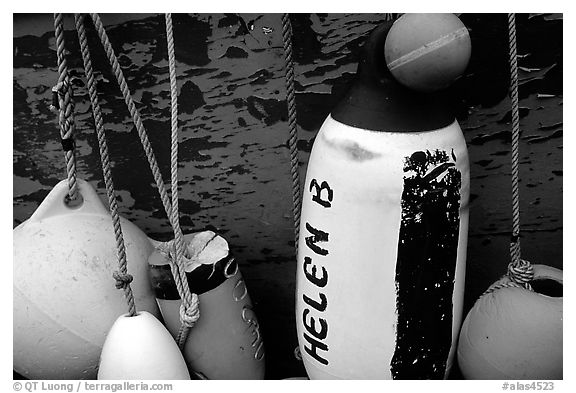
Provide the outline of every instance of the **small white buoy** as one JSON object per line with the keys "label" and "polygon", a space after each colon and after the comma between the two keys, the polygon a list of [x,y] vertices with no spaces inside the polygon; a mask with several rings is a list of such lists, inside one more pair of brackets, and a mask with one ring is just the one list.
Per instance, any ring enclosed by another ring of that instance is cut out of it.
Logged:
{"label": "small white buoy", "polygon": [[[77,179],[79,190],[84,200],[81,205],[73,208],[67,206],[64,201],[68,190],[67,180],[56,185],[29,219],[13,230],[13,337],[14,349],[13,354],[14,370],[28,379],[95,379],[99,356],[107,333],[118,316],[126,312],[126,302],[122,291],[116,289],[112,273],[118,269],[117,251],[112,222],[109,211],[102,203],[95,190],[85,180]],[[146,235],[137,227],[126,219],[121,218],[129,272],[134,278],[131,285],[138,309],[159,315],[153,292],[149,282],[146,261],[153,248]]]}
{"label": "small white buoy", "polygon": [[[467,379],[528,379],[535,380],[563,378],[563,327],[563,298],[560,290],[556,293],[541,293],[517,287],[503,287],[484,294],[476,302],[466,318],[461,330],[458,347],[458,362],[463,376]],[[535,288],[540,280],[549,280],[555,283],[560,289],[563,281],[561,270],[543,265],[534,265],[534,278],[531,282]],[[506,276],[491,286],[496,287],[511,280]]]}
{"label": "small white buoy", "polygon": [[166,329],[154,316],[147,312],[141,310],[136,316],[122,315],[116,321],[108,334],[101,353],[98,375],[98,380],[188,380],[190,376],[184,359],[176,343],[171,335]]}

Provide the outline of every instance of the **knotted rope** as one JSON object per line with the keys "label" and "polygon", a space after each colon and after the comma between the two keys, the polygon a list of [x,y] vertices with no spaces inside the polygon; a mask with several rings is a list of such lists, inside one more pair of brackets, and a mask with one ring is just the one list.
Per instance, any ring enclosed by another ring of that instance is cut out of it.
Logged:
{"label": "knotted rope", "polygon": [[298,140],[297,119],[294,79],[294,65],[292,57],[292,26],[289,18],[289,14],[282,14],[282,26],[283,42],[285,62],[285,85],[286,83],[289,133],[288,145],[290,153],[290,160],[292,184],[293,215],[294,227],[294,232],[295,252],[298,252],[299,229],[300,225],[301,207],[301,196],[298,153],[297,144]]}
{"label": "knotted rope", "polygon": [[172,268],[173,273],[177,271],[183,286],[182,292],[179,292],[183,301],[180,310],[181,327],[177,339],[178,345],[183,348],[190,329],[191,329],[199,318],[199,302],[197,293],[192,294],[188,287],[184,267],[185,249],[183,236],[179,222],[178,195],[178,118],[176,67],[172,21],[171,13],[165,15],[166,24],[171,100],[171,182],[172,204],[172,212],[170,219],[175,235],[174,241],[175,245],[174,262]]}
{"label": "knotted rope", "polygon": [[68,187],[67,204],[74,206],[82,202],[81,196],[78,192],[75,150],[75,144],[73,138],[75,130],[73,93],[69,78],[67,63],[63,22],[63,14],[59,13],[54,13],[54,22],[57,54],[58,72],[59,75],[58,82],[52,89],[59,114],[59,123],[62,146],[65,153],[65,158],[67,173]]}
{"label": "knotted rope", "polygon": [[75,22],[79,40],[87,82],[88,91],[92,109],[98,141],[103,174],[114,231],[116,243],[117,255],[119,270],[114,272],[113,276],[116,280],[116,289],[123,289],[127,300],[129,311],[129,316],[136,316],[136,310],[133,293],[129,284],[133,278],[127,271],[127,264],[125,247],[113,182],[106,138],[103,123],[102,113],[98,101],[96,82],[92,65],[84,23],[84,16],[80,14],[75,14]]}
{"label": "knotted rope", "polygon": [[[94,13],[91,16],[116,78],[128,109],[132,117],[151,169],[167,215],[175,233],[175,244],[171,242],[167,243],[168,248],[176,247],[176,253],[167,252],[177,289],[182,299],[182,303],[180,315],[182,325],[177,340],[181,348],[186,340],[188,329],[193,326],[199,317],[198,296],[190,292],[187,282],[187,278],[183,266],[173,263],[174,259],[181,263],[181,257],[184,253],[183,236],[178,221],[178,210],[171,204],[156,160],[139,112],[135,105],[121,68],[112,46],[98,14]],[[174,48],[172,39],[172,44],[169,43],[169,53],[172,52],[170,63],[175,67],[173,52]],[[175,73],[173,83],[171,74],[171,97],[175,96]],[[177,169],[177,162],[172,161],[172,174]],[[177,111],[175,121],[172,115],[172,125],[176,124],[177,130]],[[177,178],[172,184],[173,190],[177,185]],[[173,148],[177,140],[177,136],[173,141]],[[171,103],[174,104],[174,98]],[[177,198],[177,194],[173,197]]]}
{"label": "knotted rope", "polygon": [[532,290],[530,283],[534,275],[533,266],[529,261],[521,259],[520,232],[519,178],[519,136],[520,132],[519,117],[518,76],[515,13],[509,13],[508,18],[509,42],[509,58],[511,78],[511,97],[512,131],[511,154],[512,208],[512,234],[510,248],[511,261],[508,266],[507,274],[510,281],[506,283],[492,286],[485,293],[490,293],[497,289],[504,287],[520,287]]}
{"label": "knotted rope", "polygon": [[[190,292],[184,267],[183,261],[186,257],[183,236],[179,223],[178,211],[177,172],[177,145],[178,141],[177,126],[177,106],[176,101],[177,91],[176,87],[175,66],[171,19],[167,16],[167,28],[169,55],[172,107],[172,135],[171,158],[172,188],[172,203],[169,199],[163,179],[139,112],[135,104],[115,53],[98,14],[92,13],[91,17],[117,81],[128,109],[131,115],[147,158],[163,204],[175,234],[175,241],[164,244],[164,252],[170,262],[173,275],[178,291],[182,299],[180,318],[182,325],[177,339],[179,346],[183,347],[189,330],[199,318],[199,311],[198,296]],[[118,287],[126,288],[129,278],[122,270],[114,274]],[[93,110],[99,112],[99,106],[93,102]],[[86,43],[84,24],[80,23],[84,36],[85,45]],[[96,88],[92,81],[94,93],[94,99],[96,99]],[[102,122],[102,116],[94,114],[100,119],[100,125]],[[87,69],[92,70],[91,61]],[[83,53],[89,54],[87,47]],[[81,18],[76,18],[81,22]]]}

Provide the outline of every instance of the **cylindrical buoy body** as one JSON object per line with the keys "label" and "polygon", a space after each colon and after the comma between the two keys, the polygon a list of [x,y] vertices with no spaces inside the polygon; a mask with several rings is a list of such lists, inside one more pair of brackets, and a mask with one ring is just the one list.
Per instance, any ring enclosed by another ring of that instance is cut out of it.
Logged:
{"label": "cylindrical buoy body", "polygon": [[184,359],[176,343],[171,335],[166,329],[154,316],[149,313],[143,311],[134,316],[123,315],[118,318],[110,330],[105,341],[101,354],[98,373],[98,379],[103,380],[188,380],[190,376]]}
{"label": "cylindrical buoy body", "polygon": [[305,367],[310,379],[441,379],[446,377],[452,365],[462,314],[468,224],[469,166],[466,144],[459,125],[438,97],[409,91],[392,79],[385,67],[382,51],[387,25],[375,30],[365,44],[356,82],[324,122],[316,137],[308,164],[303,194],[300,234],[298,246],[296,315],[298,340]]}
{"label": "cylindrical buoy body", "polygon": [[[118,268],[116,244],[111,217],[93,188],[85,181],[77,179],[83,202],[80,207],[70,208],[63,203],[68,190],[66,181],[60,182],[49,194],[31,217],[13,230],[14,277],[13,292],[14,370],[29,379],[92,379],[96,377],[99,356],[107,333],[117,317],[127,312],[127,305],[122,291],[117,289],[112,275]],[[121,218],[129,272],[134,278],[131,284],[137,308],[160,316],[147,274],[147,259],[154,248],[143,232],[127,220]]]}
{"label": "cylindrical buoy body", "polygon": [[456,122],[445,128],[424,133],[392,133],[355,129],[328,117],[317,136],[309,163],[304,192],[300,233],[297,278],[298,292],[296,314],[301,351],[309,378],[374,379],[407,378],[444,378],[452,363],[462,310],[468,223],[469,171],[465,141]]}
{"label": "cylindrical buoy body", "polygon": [[[542,293],[521,288],[507,287],[496,289],[481,296],[476,302],[463,323],[458,344],[458,364],[465,379],[511,379],[516,380],[527,379],[536,380],[563,379],[563,322],[562,271],[548,266],[535,264],[534,269],[533,287],[541,280],[553,281],[560,288],[559,293]],[[509,277],[505,276],[490,287],[495,288],[509,281]]]}
{"label": "cylindrical buoy body", "polygon": [[[198,294],[199,302],[200,318],[190,331],[183,350],[185,359],[192,374],[197,374],[202,378],[222,380],[263,379],[265,374],[264,345],[258,321],[244,280],[237,263],[230,254],[225,239],[211,231],[206,231],[184,236],[192,257],[186,270],[190,290]],[[157,251],[149,258],[151,279],[155,290],[158,304],[168,330],[176,337],[180,328],[180,309],[181,301],[167,259]]]}

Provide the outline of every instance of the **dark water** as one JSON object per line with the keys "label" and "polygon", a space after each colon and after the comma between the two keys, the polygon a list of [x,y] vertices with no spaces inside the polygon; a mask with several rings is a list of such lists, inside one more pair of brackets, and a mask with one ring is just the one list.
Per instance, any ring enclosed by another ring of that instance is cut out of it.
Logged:
{"label": "dark water", "polygon": [[[304,375],[304,369],[292,353],[297,344],[294,315],[295,268],[292,221],[281,22],[279,14],[173,14],[178,80],[181,136],[179,166],[181,225],[185,233],[213,226],[228,239],[245,278],[261,324],[266,346],[268,379]],[[473,52],[467,73],[453,88],[459,120],[468,144],[471,167],[470,231],[466,285],[465,310],[507,268],[510,225],[510,102],[506,95],[509,81],[506,14],[461,14],[461,19],[470,30]],[[520,183],[523,258],[562,268],[563,92],[562,16],[557,14],[520,14],[517,19],[521,106]],[[13,226],[27,219],[55,184],[66,176],[56,116],[49,110],[52,86],[58,81],[52,15],[14,15],[13,92]],[[313,140],[321,124],[355,75],[357,52],[367,33],[384,19],[384,14],[293,14],[300,164],[303,179]],[[106,15],[102,17],[144,121],[165,181],[169,180],[170,102],[164,15]],[[171,237],[171,228],[166,217],[138,137],[93,30],[88,31],[99,80],[98,84],[121,213],[152,237],[163,241]],[[65,20],[70,66],[76,92],[76,136],[79,176],[92,183],[105,200],[105,194],[97,145],[72,17]]]}

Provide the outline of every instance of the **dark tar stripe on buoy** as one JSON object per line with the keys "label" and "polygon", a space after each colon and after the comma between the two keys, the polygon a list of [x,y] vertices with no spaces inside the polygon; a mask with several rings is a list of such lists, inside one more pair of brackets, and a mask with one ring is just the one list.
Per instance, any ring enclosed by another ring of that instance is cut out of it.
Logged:
{"label": "dark tar stripe on buoy", "polygon": [[452,342],[453,294],[458,245],[460,219],[459,215],[460,201],[461,173],[450,160],[454,159],[454,155],[441,150],[419,151],[404,159],[404,185],[401,204],[402,212],[396,268],[397,308],[398,315],[395,351],[391,363],[391,371],[394,379],[443,379]]}
{"label": "dark tar stripe on buoy", "polygon": [[[230,272],[234,272],[237,268],[237,263],[230,254],[228,256],[220,260],[213,264],[200,265],[191,272],[186,272],[189,287],[195,294],[201,294],[209,291],[217,287],[226,280]],[[167,300],[176,300],[180,299],[176,284],[169,264],[161,265],[150,265],[150,277],[152,286],[155,292],[156,298]]]}

